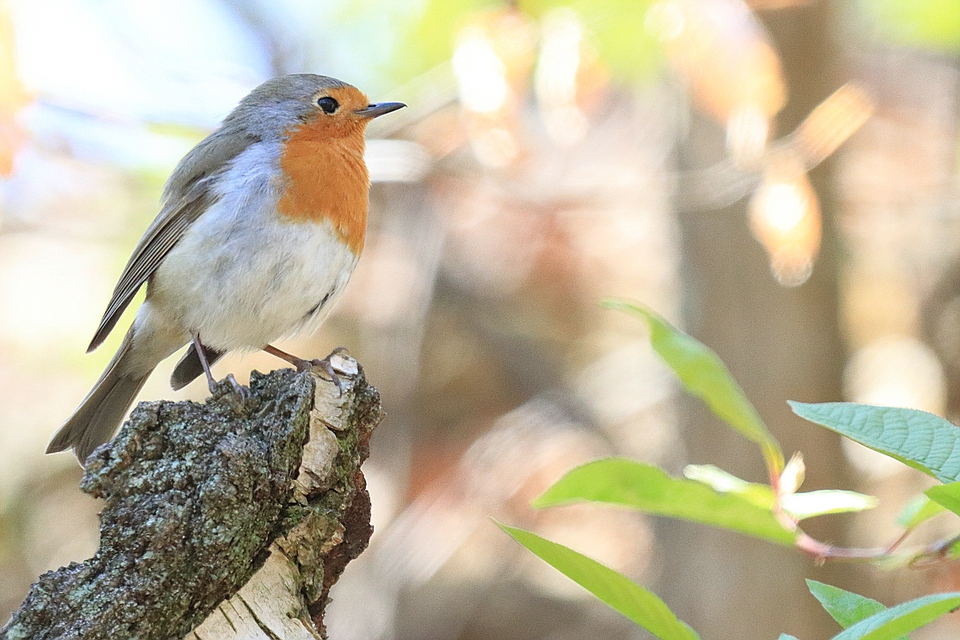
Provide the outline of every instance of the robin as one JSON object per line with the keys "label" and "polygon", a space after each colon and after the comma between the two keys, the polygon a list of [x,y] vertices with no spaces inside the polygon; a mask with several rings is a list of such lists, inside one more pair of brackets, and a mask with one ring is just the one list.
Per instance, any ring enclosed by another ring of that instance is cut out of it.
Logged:
{"label": "robin", "polygon": [[[305,361],[269,345],[276,339],[318,327],[345,288],[363,249],[369,196],[369,176],[364,160],[364,130],[371,119],[406,106],[395,102],[371,104],[360,90],[334,78],[302,73],[271,79],[253,90],[224,120],[219,128],[183,157],[164,187],[160,213],[146,231],[126,265],[87,352],[96,349],[109,334],[140,287],[147,283],[147,295],[117,352],[90,393],[52,439],[48,454],[72,448],[82,464],[95,448],[110,439],[133,400],[157,364],[185,345],[190,345],[173,372],[171,386],[178,390],[203,374],[212,392],[217,384],[209,367],[230,350],[264,350],[303,370],[322,365],[332,373],[328,361]],[[228,378],[238,392],[245,391],[230,374]]]}

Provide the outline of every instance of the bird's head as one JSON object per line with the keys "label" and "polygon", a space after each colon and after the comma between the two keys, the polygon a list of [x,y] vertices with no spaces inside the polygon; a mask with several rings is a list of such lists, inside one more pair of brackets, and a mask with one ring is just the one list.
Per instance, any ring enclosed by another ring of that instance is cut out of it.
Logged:
{"label": "bird's head", "polygon": [[392,102],[372,104],[365,94],[353,86],[331,77],[309,74],[295,74],[270,79],[251,92],[223,122],[225,128],[240,128],[263,139],[284,138],[305,126],[317,135],[335,138],[363,134],[367,124],[374,118],[404,107],[404,103]]}

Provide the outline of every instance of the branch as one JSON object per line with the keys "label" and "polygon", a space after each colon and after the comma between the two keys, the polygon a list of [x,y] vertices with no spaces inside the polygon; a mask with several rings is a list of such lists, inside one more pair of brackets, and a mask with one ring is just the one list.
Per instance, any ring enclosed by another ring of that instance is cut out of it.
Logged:
{"label": "branch", "polygon": [[378,392],[368,384],[358,364],[348,356],[332,358],[343,385],[342,396],[334,383],[315,375],[284,370],[251,376],[250,397],[243,400],[224,382],[206,404],[162,402],[140,403],[115,439],[92,454],[80,486],[83,491],[104,499],[100,546],[93,558],[42,575],[0,634],[0,640],[60,638],[104,639],[111,638],[221,640],[228,638],[324,638],[323,611],[329,590],[348,562],[364,549],[371,533],[369,500],[360,466],[367,456],[370,434],[382,417]]}

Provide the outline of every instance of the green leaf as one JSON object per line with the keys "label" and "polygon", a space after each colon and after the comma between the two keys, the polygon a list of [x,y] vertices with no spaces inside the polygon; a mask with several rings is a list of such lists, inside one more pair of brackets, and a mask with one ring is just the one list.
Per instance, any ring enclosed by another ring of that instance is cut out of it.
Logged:
{"label": "green leaf", "polygon": [[620,458],[611,458],[591,462],[570,471],[533,503],[534,507],[541,508],[567,504],[579,501],[591,501],[633,508],[651,514],[683,519],[735,531],[784,545],[794,545],[796,533],[785,528],[777,521],[770,509],[756,504],[751,500],[735,493],[722,493],[697,481],[672,477],[656,467]]}
{"label": "green leaf", "polygon": [[897,524],[906,529],[912,529],[918,526],[922,523],[946,511],[946,509],[923,494],[917,496],[908,503],[896,520]]}
{"label": "green leaf", "polygon": [[760,447],[771,471],[777,475],[783,470],[784,460],[780,445],[769,431],[757,412],[717,354],[695,339],[676,328],[652,310],[629,302],[617,300],[606,300],[601,303],[604,307],[624,311],[640,317],[646,321],[650,329],[652,346],[660,356],[674,371],[688,392],[702,399],[713,413]]}
{"label": "green leaf", "polygon": [[813,580],[807,579],[806,582],[811,593],[821,604],[830,616],[845,629],[861,621],[887,609],[884,605],[875,600],[866,597],[837,587]]}
{"label": "green leaf", "polygon": [[893,640],[899,638],[960,607],[960,591],[926,596],[892,607],[860,621],[834,637],[833,640]]}
{"label": "green leaf", "polygon": [[829,514],[861,511],[873,508],[879,504],[879,500],[875,497],[850,491],[838,490],[818,490],[786,495],[781,498],[781,506],[783,510],[798,520]]}
{"label": "green leaf", "polygon": [[947,484],[934,486],[924,491],[924,494],[937,504],[947,509],[956,514],[960,514],[960,481]]}
{"label": "green leaf", "polygon": [[[879,502],[875,497],[850,491],[836,490],[820,490],[785,495],[781,499],[781,505],[785,512],[799,520],[828,514],[860,511],[876,507]],[[772,510],[775,497],[770,485],[748,482],[712,465],[689,465],[684,468],[684,477],[703,483],[722,493],[733,493],[741,496],[760,508]]]}
{"label": "green leaf", "polygon": [[605,603],[661,640],[700,640],[695,631],[676,617],[659,597],[636,584],[622,574],[613,570],[590,558],[559,544],[545,539],[525,530],[508,526],[498,522],[498,526],[522,545]]}
{"label": "green leaf", "polygon": [[960,445],[960,429],[946,420],[936,415],[918,410],[876,406],[852,403],[835,403],[809,404],[790,401],[791,409],[800,417],[825,427],[935,477],[943,483],[960,480],[960,455],[956,452]]}
{"label": "green leaf", "polygon": [[703,483],[721,493],[732,493],[741,496],[757,506],[766,510],[772,510],[775,499],[773,491],[769,485],[749,482],[733,475],[713,465],[687,465],[683,471],[684,476],[688,479]]}

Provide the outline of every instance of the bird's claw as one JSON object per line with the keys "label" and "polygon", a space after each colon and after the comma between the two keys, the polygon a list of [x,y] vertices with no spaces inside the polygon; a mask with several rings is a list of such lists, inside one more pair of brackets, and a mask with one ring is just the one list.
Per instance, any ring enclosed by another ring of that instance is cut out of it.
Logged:
{"label": "bird's claw", "polygon": [[245,401],[249,399],[251,394],[250,390],[248,387],[238,383],[232,373],[226,376],[225,380],[230,383],[233,390],[241,399]]}
{"label": "bird's claw", "polygon": [[318,368],[324,371],[330,378],[333,383],[337,386],[339,395],[343,396],[344,387],[343,382],[334,370],[329,358],[337,352],[333,352],[327,358],[321,359],[314,359],[309,362],[313,368]]}
{"label": "bird's claw", "polygon": [[336,347],[327,357],[322,359],[302,360],[296,363],[297,371],[301,373],[319,369],[329,377],[336,386],[341,397],[345,388],[343,382],[332,366],[331,359],[335,356],[349,353],[345,347]]}
{"label": "bird's claw", "polygon": [[[241,384],[237,381],[232,373],[229,373],[223,380],[229,383],[234,393],[239,396],[241,400],[245,401],[250,398],[251,393],[249,388]],[[216,394],[219,384],[219,383],[211,379],[208,383],[208,387],[211,393],[212,394]]]}

